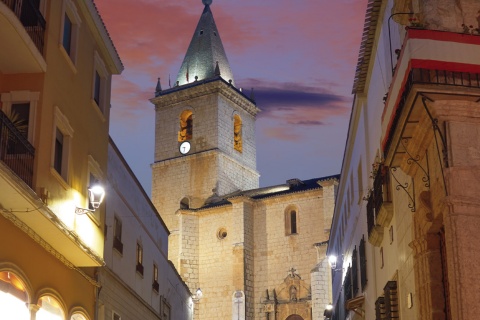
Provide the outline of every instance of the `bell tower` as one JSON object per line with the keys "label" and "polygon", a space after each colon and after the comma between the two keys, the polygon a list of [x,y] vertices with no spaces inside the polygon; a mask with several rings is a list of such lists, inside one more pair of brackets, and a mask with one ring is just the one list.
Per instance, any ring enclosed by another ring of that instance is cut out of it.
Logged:
{"label": "bell tower", "polygon": [[256,169],[255,120],[258,110],[253,99],[244,95],[240,89],[236,88],[232,73],[210,8],[211,0],[203,0],[204,8],[173,87],[163,90],[158,82],[156,88],[155,97],[150,100],[155,106],[155,152],[152,166],[152,201],[157,208],[170,231],[170,258],[178,268],[179,257],[182,246],[178,234],[182,227],[177,213],[179,209],[195,209],[219,200],[222,196],[236,191],[259,188],[259,175]]}

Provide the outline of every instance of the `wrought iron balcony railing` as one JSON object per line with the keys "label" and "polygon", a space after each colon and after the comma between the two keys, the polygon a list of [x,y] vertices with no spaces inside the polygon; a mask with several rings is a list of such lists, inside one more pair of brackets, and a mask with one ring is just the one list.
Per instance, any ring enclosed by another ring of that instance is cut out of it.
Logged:
{"label": "wrought iron balcony railing", "polygon": [[14,13],[19,19],[39,51],[43,54],[45,29],[46,27],[46,22],[43,16],[38,7],[39,1],[31,0],[0,0],[2,2],[6,4]]}
{"label": "wrought iron balcony railing", "polygon": [[410,72],[398,105],[395,112],[393,121],[387,136],[387,138],[384,149],[384,155],[388,154],[390,150],[394,134],[397,128],[400,117],[404,109],[407,99],[414,84],[424,84],[443,85],[459,87],[480,88],[480,74],[478,73],[454,72],[446,70],[435,70],[431,69],[414,68]]}
{"label": "wrought iron balcony railing", "polygon": [[4,163],[18,176],[28,185],[32,188],[33,176],[33,172],[34,156],[35,152],[34,148],[27,139],[15,126],[0,109],[0,160]]}

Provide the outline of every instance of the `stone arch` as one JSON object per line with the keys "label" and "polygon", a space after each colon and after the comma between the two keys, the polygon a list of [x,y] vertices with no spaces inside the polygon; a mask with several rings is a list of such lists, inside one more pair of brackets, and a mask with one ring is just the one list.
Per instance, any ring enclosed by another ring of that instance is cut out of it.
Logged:
{"label": "stone arch", "polygon": [[304,320],[304,318],[296,314],[293,314],[289,316],[285,319],[288,320]]}
{"label": "stone arch", "polygon": [[59,293],[52,289],[48,288],[40,290],[38,294],[37,305],[40,307],[36,313],[36,320],[56,320],[65,319],[67,313],[66,312],[67,308],[65,303],[61,297]]}
{"label": "stone arch", "polygon": [[193,114],[193,110],[189,109],[185,109],[187,110],[182,111],[179,117],[179,124],[178,141],[181,142],[185,141],[190,140],[193,138],[193,121],[194,119]]}
{"label": "stone arch", "polygon": [[294,205],[291,205],[287,206],[284,212],[285,230],[285,234],[288,235],[297,234],[298,232],[299,213],[299,209],[298,206]]}
{"label": "stone arch", "polygon": [[234,149],[240,152],[242,152],[243,148],[243,139],[242,135],[243,135],[242,125],[242,121],[241,117],[237,114],[234,114],[233,118],[233,122],[234,144]]}
{"label": "stone arch", "polygon": [[87,311],[84,308],[80,307],[74,307],[70,312],[71,316],[67,319],[74,320],[89,320],[91,319],[88,315]]}

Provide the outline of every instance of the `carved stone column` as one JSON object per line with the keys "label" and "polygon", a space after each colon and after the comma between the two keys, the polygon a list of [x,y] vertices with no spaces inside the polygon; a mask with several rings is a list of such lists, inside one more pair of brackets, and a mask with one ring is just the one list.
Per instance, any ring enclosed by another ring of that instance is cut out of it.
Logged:
{"label": "carved stone column", "polygon": [[427,234],[416,239],[410,243],[410,247],[414,250],[414,271],[415,273],[417,314],[419,320],[441,320],[445,319],[444,307],[445,303],[444,290],[442,276],[442,264],[440,246],[440,239],[438,235],[434,234]]}

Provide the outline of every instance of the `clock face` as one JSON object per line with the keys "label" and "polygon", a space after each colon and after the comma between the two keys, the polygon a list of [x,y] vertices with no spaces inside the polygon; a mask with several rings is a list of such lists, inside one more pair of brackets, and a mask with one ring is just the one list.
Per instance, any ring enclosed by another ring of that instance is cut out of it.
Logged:
{"label": "clock face", "polygon": [[179,151],[183,154],[187,154],[190,150],[191,147],[190,142],[186,141],[185,141],[180,144]]}

